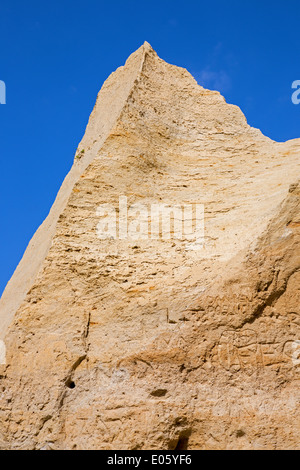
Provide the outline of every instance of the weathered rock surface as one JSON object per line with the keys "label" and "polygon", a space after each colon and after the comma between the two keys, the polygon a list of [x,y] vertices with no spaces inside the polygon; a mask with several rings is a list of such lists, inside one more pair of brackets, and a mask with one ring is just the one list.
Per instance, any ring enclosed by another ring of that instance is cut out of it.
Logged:
{"label": "weathered rock surface", "polygon": [[[73,166],[62,187],[48,218],[37,232],[1,299],[0,336],[6,346],[6,364],[0,365],[0,449],[299,449],[300,306],[300,139],[277,144],[249,126],[239,107],[227,104],[220,93],[203,89],[186,70],[164,63],[146,42],[103,85]],[[127,196],[129,205],[162,203],[174,206],[199,203],[205,206],[205,244],[196,251],[186,239],[98,239],[97,232],[99,217],[96,207],[108,203],[118,208],[120,196]]]}

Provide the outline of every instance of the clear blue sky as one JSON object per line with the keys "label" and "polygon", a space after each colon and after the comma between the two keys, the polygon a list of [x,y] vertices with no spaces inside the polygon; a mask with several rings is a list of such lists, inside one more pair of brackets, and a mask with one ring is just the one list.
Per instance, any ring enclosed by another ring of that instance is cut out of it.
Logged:
{"label": "clear blue sky", "polygon": [[299,0],[236,0],[186,1],[168,0],[150,1],[54,0],[47,2],[40,0],[0,0],[0,80],[5,81],[7,88],[7,105],[0,105],[1,169],[0,294],[13,273],[31,237],[47,215],[63,179],[71,166],[77,145],[82,137],[100,87],[110,73],[125,62],[126,58],[147,39],[161,57],[167,61],[187,68],[202,85],[222,92],[228,102],[240,105],[250,124],[261,129],[268,136],[279,141],[300,137],[300,106],[291,104],[292,82],[300,79],[300,37]]}

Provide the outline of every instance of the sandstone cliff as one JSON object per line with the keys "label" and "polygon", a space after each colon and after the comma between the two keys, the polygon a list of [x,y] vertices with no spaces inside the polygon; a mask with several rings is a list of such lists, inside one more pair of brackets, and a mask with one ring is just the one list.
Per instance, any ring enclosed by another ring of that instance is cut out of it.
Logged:
{"label": "sandstone cliff", "polygon": [[[72,167],[45,222],[36,233],[0,301],[0,338],[6,346],[6,363],[0,366],[0,449],[295,449],[299,447],[300,245],[300,139],[278,144],[249,126],[240,108],[227,104],[220,93],[203,89],[186,70],[166,63],[145,43],[103,85]],[[174,207],[196,204],[204,204],[205,226],[203,246],[196,246],[187,238],[165,237],[133,238],[123,237],[100,239],[97,231],[101,217],[98,208],[106,204],[118,208],[120,196],[127,197],[128,206],[162,203]]]}

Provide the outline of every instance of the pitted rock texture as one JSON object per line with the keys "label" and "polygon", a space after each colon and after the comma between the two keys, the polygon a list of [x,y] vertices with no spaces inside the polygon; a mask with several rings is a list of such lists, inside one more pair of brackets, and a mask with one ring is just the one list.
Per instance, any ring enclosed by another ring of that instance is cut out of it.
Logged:
{"label": "pitted rock texture", "polygon": [[[300,139],[278,144],[249,126],[240,108],[227,104],[220,93],[203,89],[186,70],[166,63],[145,43],[103,85],[83,139],[78,148],[73,166],[62,187],[47,219],[35,235],[1,299],[0,336],[6,347],[6,364],[0,365],[0,449],[299,449],[300,309],[300,188],[298,183],[300,164]],[[205,236],[203,248],[195,250],[186,239],[99,239],[96,232],[99,221],[98,207],[106,203],[118,208],[120,196],[127,196],[128,205],[161,203],[173,206],[197,203],[205,205]]]}

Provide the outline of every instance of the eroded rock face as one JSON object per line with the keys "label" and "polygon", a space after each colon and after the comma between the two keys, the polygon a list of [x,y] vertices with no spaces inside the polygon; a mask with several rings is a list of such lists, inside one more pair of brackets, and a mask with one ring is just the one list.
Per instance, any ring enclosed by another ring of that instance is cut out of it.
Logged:
{"label": "eroded rock face", "polygon": [[[104,83],[74,162],[48,218],[35,236],[1,299],[1,345],[6,348],[6,364],[0,365],[0,447],[5,449],[295,449],[299,447],[300,281],[300,187],[298,183],[300,163],[300,140],[277,144],[250,127],[240,109],[227,103],[219,93],[203,89],[186,70],[164,63],[146,42]],[[158,204],[180,208],[184,205],[203,204],[205,217],[204,247],[195,246],[188,238],[164,237],[163,228],[157,238],[99,238],[100,208],[107,204],[118,209],[121,197],[127,197],[128,206],[142,203],[146,208]]]}

